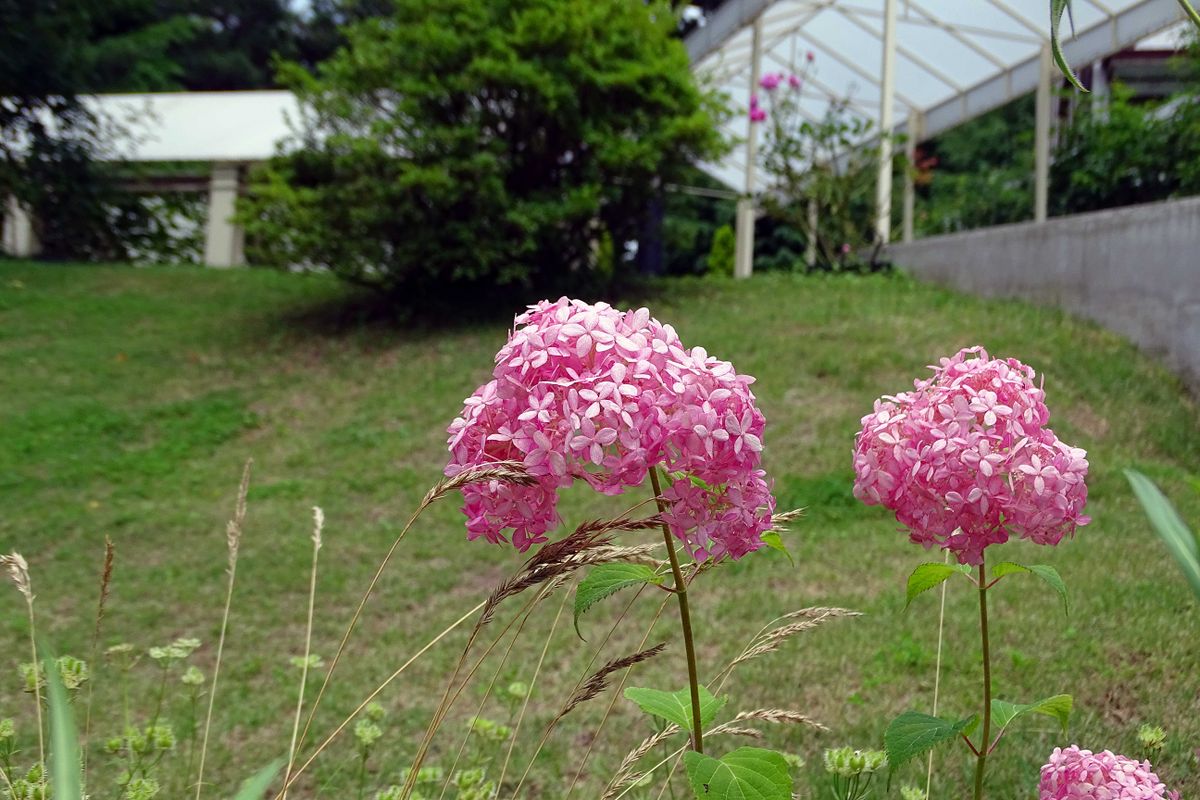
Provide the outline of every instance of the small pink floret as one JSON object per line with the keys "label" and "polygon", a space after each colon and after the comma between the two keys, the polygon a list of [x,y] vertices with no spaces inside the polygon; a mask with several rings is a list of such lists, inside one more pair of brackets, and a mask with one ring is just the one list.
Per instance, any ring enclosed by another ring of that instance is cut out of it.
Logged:
{"label": "small pink floret", "polygon": [[1091,520],[1084,513],[1088,464],[1085,451],[1061,442],[1047,425],[1049,413],[1033,370],[1015,359],[993,360],[982,347],[973,347],[943,360],[929,380],[916,381],[914,391],[878,399],[872,413],[864,417],[854,450],[855,496],[867,504],[888,507],[908,530],[912,541],[928,547],[936,545],[951,551],[964,564],[981,564],[985,547],[1007,541],[1011,533],[1043,545],[1055,545]]}
{"label": "small pink floret", "polygon": [[497,353],[492,379],[466,400],[464,411],[448,428],[451,458],[445,474],[453,475],[470,466],[504,460],[520,460],[539,483],[528,488],[504,484],[469,485],[464,490],[468,537],[507,542],[506,531],[511,530],[512,542],[520,551],[547,540],[547,533],[558,524],[557,493],[581,479],[603,494],[615,495],[645,484],[649,467],[659,467],[670,476],[663,490],[669,505],[665,517],[671,530],[697,559],[728,556],[736,559],[762,546],[761,534],[770,528],[775,501],[760,463],[765,420],[749,386],[755,381],[697,347],[686,350],[672,327],[651,318],[646,308],[621,312],[604,303],[590,304],[564,297],[555,302],[542,301],[517,318],[507,344]]}
{"label": "small pink floret", "polygon": [[759,84],[764,90],[771,91],[775,90],[782,82],[784,77],[782,73],[773,73],[765,73],[760,79]]}
{"label": "small pink floret", "polygon": [[1147,761],[1139,762],[1106,750],[1098,753],[1072,746],[1066,749],[1055,748],[1046,765],[1042,767],[1039,785],[1039,800],[1166,800],[1179,797],[1175,792],[1168,792]]}

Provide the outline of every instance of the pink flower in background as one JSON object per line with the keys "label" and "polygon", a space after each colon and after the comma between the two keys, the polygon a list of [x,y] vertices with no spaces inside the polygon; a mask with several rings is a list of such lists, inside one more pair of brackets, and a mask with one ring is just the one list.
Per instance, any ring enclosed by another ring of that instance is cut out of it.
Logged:
{"label": "pink flower in background", "polygon": [[815,55],[813,51],[808,51],[806,54],[806,58],[807,62],[812,63],[815,59]]}
{"label": "pink flower in background", "polygon": [[788,84],[790,88],[794,90],[800,88],[802,84],[802,81],[800,77],[794,74],[790,74],[788,77]]}
{"label": "pink flower in background", "polygon": [[756,94],[751,96],[749,114],[750,122],[761,122],[766,120],[767,114],[765,110],[759,104],[758,96]]}
{"label": "pink flower in background", "polygon": [[750,389],[754,379],[737,373],[730,364],[709,356],[703,348],[685,349],[672,327],[652,319],[646,309],[621,312],[607,305],[562,298],[556,302],[542,301],[517,318],[507,344],[498,352],[492,378],[467,399],[462,415],[450,425],[448,477],[474,465],[504,460],[520,460],[539,483],[529,488],[500,483],[469,485],[464,490],[468,537],[507,542],[505,531],[511,528],[513,544],[522,551],[547,539],[546,533],[558,524],[557,493],[581,479],[603,494],[615,495],[644,484],[650,467],[661,467],[668,475],[663,491],[669,505],[665,518],[671,530],[697,559],[728,556],[737,558],[762,546],[761,534],[769,528],[775,501],[760,463],[765,420]]}
{"label": "pink flower in background", "polygon": [[1177,793],[1168,792],[1147,761],[1139,762],[1106,750],[1095,754],[1072,745],[1066,749],[1055,748],[1046,765],[1042,767],[1039,785],[1039,800],[1165,800],[1178,797]]}
{"label": "pink flower in background", "polygon": [[840,251],[842,255],[847,255],[851,253],[852,249],[850,243],[843,243],[841,246]]}
{"label": "pink flower in background", "polygon": [[982,347],[973,347],[941,361],[930,380],[916,381],[914,391],[878,399],[872,413],[865,416],[855,444],[855,495],[866,504],[888,507],[909,531],[911,540],[928,548],[937,545],[953,552],[962,564],[980,564],[987,545],[1004,543],[1012,533],[1040,544],[1054,545],[1091,520],[1082,513],[1087,499],[1086,479],[1088,464],[1085,451],[1062,443],[1047,425],[1049,413],[1033,370],[1015,359],[992,360]]}
{"label": "pink flower in background", "polygon": [[759,84],[764,90],[771,91],[775,90],[782,82],[784,76],[780,73],[766,73],[760,79]]}

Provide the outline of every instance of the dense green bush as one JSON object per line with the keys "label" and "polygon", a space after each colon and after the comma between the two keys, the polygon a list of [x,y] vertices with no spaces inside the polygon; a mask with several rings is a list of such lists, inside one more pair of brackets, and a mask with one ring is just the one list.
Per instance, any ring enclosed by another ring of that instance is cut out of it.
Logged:
{"label": "dense green bush", "polygon": [[707,269],[710,274],[732,276],[734,271],[736,256],[736,238],[734,230],[730,225],[723,225],[716,230],[712,238],[712,246],[707,259]]}
{"label": "dense green bush", "polygon": [[[665,255],[665,272],[669,275],[701,275],[711,271],[709,256],[719,229],[734,222],[737,201],[726,195],[731,192],[727,185],[697,168],[693,168],[684,175],[679,187],[668,187],[664,201],[664,215],[662,223],[662,233]],[[728,268],[732,273],[732,259]]]}
{"label": "dense green bush", "polygon": [[[1164,102],[1139,100],[1123,85],[1115,83],[1109,95],[1097,97],[1068,92],[1065,96],[1074,103],[1071,115],[1058,126],[1050,170],[1050,214],[1056,216],[1161,200],[1200,193],[1200,68],[1194,55],[1180,61],[1184,90]],[[931,235],[1026,220],[1033,217],[1034,123],[1033,97],[1025,97],[927,141],[921,150],[916,225],[921,234]]]}
{"label": "dense green bush", "polygon": [[919,235],[934,235],[1019,221],[1033,216],[1033,157],[1034,105],[1030,96],[1003,106],[923,143],[917,163],[918,191],[914,222]]}
{"label": "dense green bush", "polygon": [[[837,270],[845,266],[850,253],[859,254],[857,260],[873,261],[872,252],[875,184],[879,160],[879,145],[867,143],[874,135],[869,122],[851,113],[847,102],[832,102],[819,120],[808,120],[800,110],[798,84],[796,90],[786,91],[781,87],[768,93],[770,108],[765,121],[763,166],[774,182],[774,191],[763,195],[765,211],[784,227],[800,234],[804,241],[814,240],[817,268]],[[810,204],[815,205],[816,217],[810,216]],[[784,241],[784,250],[791,250],[790,242]]]}
{"label": "dense green bush", "polygon": [[[623,264],[624,243],[635,239],[651,201],[692,162],[720,152],[716,103],[695,86],[683,46],[672,37],[676,21],[666,4],[601,0],[398,0],[391,18],[367,20],[347,29],[348,44],[311,76],[293,65],[285,74],[307,109],[299,134],[303,148],[276,158],[256,175],[241,210],[251,261],[274,266],[327,268],[347,280],[389,291],[418,291],[436,287],[555,286],[572,277],[592,276]],[[604,234],[612,237],[617,265],[597,264]]]}
{"label": "dense green bush", "polygon": [[1108,98],[1082,100],[1071,124],[1061,129],[1051,176],[1051,212],[1058,214],[1075,213],[1167,199],[1174,196],[1200,193],[1200,99],[1194,91],[1181,94],[1164,104],[1135,104],[1129,89],[1117,84]]}

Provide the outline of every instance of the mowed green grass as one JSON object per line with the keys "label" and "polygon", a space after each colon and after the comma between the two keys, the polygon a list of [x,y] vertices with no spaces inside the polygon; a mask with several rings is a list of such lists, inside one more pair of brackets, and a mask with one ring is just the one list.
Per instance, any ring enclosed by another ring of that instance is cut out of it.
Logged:
{"label": "mowed green grass", "polygon": [[[102,644],[128,641],[142,648],[190,635],[205,641],[192,660],[211,673],[225,587],[225,532],[243,462],[253,456],[254,472],[208,771],[218,797],[287,748],[297,675],[286,660],[302,650],[313,504],[326,511],[313,650],[328,660],[375,566],[444,464],[444,428],[489,370],[508,323],[449,320],[443,328],[315,323],[345,292],[332,280],[255,271],[35,265],[0,263],[0,551],[18,550],[30,559],[42,635],[60,651],[87,657],[105,535],[117,544],[117,563]],[[702,670],[712,676],[771,616],[805,606],[836,604],[864,612],[794,638],[777,653],[741,667],[727,688],[728,708],[793,707],[823,721],[832,732],[771,729],[767,743],[805,755],[815,769],[824,746],[879,746],[889,718],[906,709],[929,710],[936,648],[937,593],[929,593],[904,612],[904,579],[917,563],[942,558],[910,544],[887,513],[852,499],[850,453],[858,422],[877,396],[905,389],[940,357],[977,342],[1043,372],[1055,431],[1090,453],[1090,526],[1053,551],[1019,543],[1003,546],[992,558],[1054,564],[1072,590],[1069,617],[1054,594],[1033,579],[1007,578],[992,595],[996,695],[1019,703],[1062,692],[1074,694],[1077,709],[1067,737],[1042,717],[1019,722],[991,761],[991,798],[1033,798],[1038,767],[1053,746],[1071,744],[1137,754],[1136,729],[1143,722],[1161,724],[1169,734],[1159,773],[1186,798],[1200,792],[1200,612],[1160,543],[1153,537],[1120,471],[1134,465],[1159,482],[1189,519],[1200,520],[1200,414],[1174,378],[1117,336],[1049,309],[964,297],[894,276],[810,278],[767,275],[745,282],[666,282],[636,302],[677,327],[682,337],[758,377],[756,391],[768,419],[765,460],[783,509],[805,505],[809,513],[788,535],[796,564],[770,551],[703,575],[692,592]],[[453,499],[426,513],[385,574],[333,684],[315,729],[322,734],[423,643],[481,599],[522,561],[512,549],[467,542]],[[490,679],[538,681],[500,797],[510,796],[538,737],[631,597],[619,595],[583,620],[584,643],[575,637],[560,591],[534,612],[506,662],[487,661],[434,745],[433,761],[448,766]],[[594,798],[619,759],[652,728],[623,699],[595,738],[611,692],[568,716],[537,760],[520,795],[561,799],[589,747],[595,748],[573,797]],[[395,783],[417,745],[464,639],[453,635],[385,691],[386,733],[368,767],[371,788]],[[979,709],[979,650],[975,596],[964,580],[948,591],[941,709],[949,717]],[[21,691],[15,667],[26,659],[27,629],[19,596],[6,588],[0,600],[0,715],[18,717],[26,752],[34,746],[31,703]],[[672,606],[648,637],[669,642],[667,654],[634,669],[629,685],[681,688],[686,674]],[[293,796],[347,797],[357,769],[349,739],[330,748]],[[665,595],[644,593],[602,650],[598,662],[635,650]],[[95,728],[100,739],[120,732],[122,708],[115,674],[97,664]],[[964,797],[971,767],[964,747],[937,752],[934,798]],[[629,505],[573,490],[563,505],[570,525]],[[114,766],[93,748],[94,793],[109,797]],[[893,785],[924,778],[923,762],[905,767]],[[486,633],[494,636],[522,603],[519,597]],[[822,797],[820,780],[801,777],[801,791]],[[149,716],[149,690],[137,690],[133,705]],[[489,702],[483,714],[506,721],[504,706]],[[745,742],[715,739],[709,748],[719,753]]]}

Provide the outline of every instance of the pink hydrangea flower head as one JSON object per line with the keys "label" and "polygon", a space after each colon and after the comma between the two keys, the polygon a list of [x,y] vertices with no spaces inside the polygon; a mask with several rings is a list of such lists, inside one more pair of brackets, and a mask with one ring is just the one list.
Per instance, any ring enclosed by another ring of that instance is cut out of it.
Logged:
{"label": "pink hydrangea flower head", "polygon": [[788,84],[790,88],[794,90],[798,90],[802,85],[802,79],[795,74],[790,74],[788,77]]}
{"label": "pink hydrangea flower head", "polygon": [[466,400],[462,414],[450,425],[448,477],[479,464],[505,460],[521,461],[538,484],[526,487],[500,483],[473,484],[464,488],[467,536],[501,543],[510,529],[513,544],[522,551],[547,539],[547,533],[558,524],[557,493],[580,479],[602,493],[615,495],[645,483],[649,468],[658,467],[669,476],[663,491],[668,507],[664,516],[672,532],[697,559],[741,556],[762,546],[761,534],[770,528],[775,500],[760,464],[765,420],[751,391],[752,377],[738,374],[730,364],[710,356],[702,347],[685,348],[673,328],[652,318],[646,309],[619,311],[604,303],[590,304],[564,297],[555,302],[542,301],[517,318],[507,343],[497,354],[492,379]]}
{"label": "pink hydrangea flower head", "polygon": [[1047,764],[1042,767],[1039,785],[1039,800],[1167,800],[1178,795],[1167,790],[1147,761],[1139,762],[1106,750],[1098,753],[1072,746],[1066,749],[1055,748]]}
{"label": "pink hydrangea flower head", "polygon": [[1062,443],[1047,425],[1049,413],[1033,370],[1015,359],[991,359],[982,347],[972,347],[942,361],[930,379],[915,381],[915,390],[878,399],[872,413],[863,417],[854,452],[855,496],[869,505],[881,505],[891,510],[910,533],[911,540],[928,548],[937,545],[953,552],[962,564],[981,564],[986,546],[1005,542],[1012,533],[1040,544],[1055,545],[1091,520],[1083,514],[1087,496],[1086,479],[1088,464],[1085,451]]}
{"label": "pink hydrangea flower head", "polygon": [[771,91],[775,90],[782,82],[784,76],[780,73],[771,72],[763,75],[760,79],[759,84],[764,90]]}

